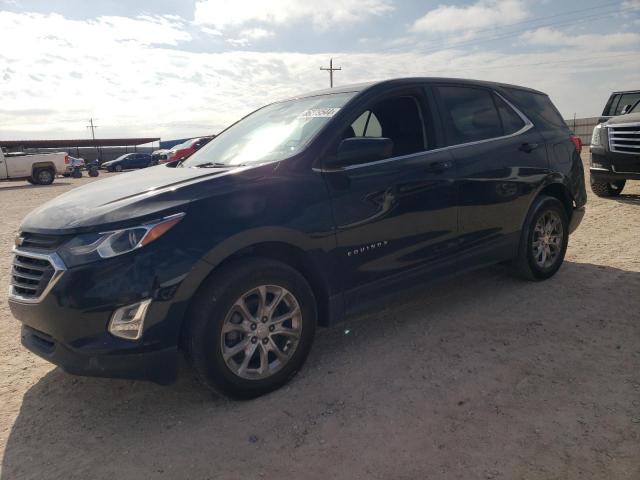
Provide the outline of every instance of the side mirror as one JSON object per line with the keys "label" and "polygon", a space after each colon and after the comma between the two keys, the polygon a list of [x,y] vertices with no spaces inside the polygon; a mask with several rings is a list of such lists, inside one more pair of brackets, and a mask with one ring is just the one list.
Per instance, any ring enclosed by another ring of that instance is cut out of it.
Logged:
{"label": "side mirror", "polygon": [[633,106],[630,104],[624,106],[620,113],[622,115],[626,114],[631,108]]}
{"label": "side mirror", "polygon": [[391,157],[393,150],[393,141],[388,138],[358,137],[343,139],[338,148],[337,156],[328,159],[329,166],[338,167],[361,164],[385,159]]}

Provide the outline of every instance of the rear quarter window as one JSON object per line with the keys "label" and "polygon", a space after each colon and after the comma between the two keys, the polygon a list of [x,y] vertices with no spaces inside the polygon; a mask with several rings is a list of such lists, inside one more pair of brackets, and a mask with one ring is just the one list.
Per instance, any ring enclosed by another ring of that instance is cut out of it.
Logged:
{"label": "rear quarter window", "polygon": [[527,116],[534,117],[534,119],[542,122],[549,126],[565,129],[569,129],[568,128],[562,117],[547,95],[537,93],[518,89],[508,89],[509,94],[515,101],[517,105]]}

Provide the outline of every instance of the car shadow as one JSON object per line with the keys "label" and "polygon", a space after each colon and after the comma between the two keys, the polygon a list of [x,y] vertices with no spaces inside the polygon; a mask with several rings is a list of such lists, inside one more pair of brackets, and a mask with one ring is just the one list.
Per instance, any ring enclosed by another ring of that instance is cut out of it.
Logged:
{"label": "car shadow", "polygon": [[15,190],[34,189],[42,189],[56,187],[61,187],[66,186],[74,184],[67,181],[54,181],[54,183],[47,185],[33,185],[28,183],[19,185],[5,186],[0,186],[0,192],[7,191]]}
{"label": "car shadow", "polygon": [[[537,362],[524,355],[540,355],[535,346],[549,336],[556,343],[555,354],[561,359],[570,354],[579,323],[589,332],[611,335],[599,321],[613,317],[626,322],[612,293],[626,299],[629,314],[640,311],[640,272],[567,261],[558,274],[547,282],[529,283],[508,276],[505,267],[494,267],[440,282],[400,297],[373,313],[365,313],[334,328],[320,331],[306,365],[292,382],[276,392],[252,401],[231,401],[208,393],[183,363],[178,383],[165,387],[145,382],[75,377],[54,368],[26,391],[5,448],[0,479],[41,478],[164,478],[226,478],[224,469],[239,468],[233,478],[256,478],[274,457],[282,464],[273,473],[304,467],[310,447],[322,449],[323,441],[341,443],[349,435],[361,436],[362,453],[369,448],[366,426],[383,420],[404,423],[405,397],[421,384],[420,396],[444,418],[449,407],[442,396],[433,393],[433,384],[446,383],[454,371],[481,381],[489,393],[492,384],[481,375],[494,369],[519,369],[524,362]],[[341,415],[332,440],[325,431],[334,415]],[[467,367],[459,368],[466,355],[477,349],[483,350]],[[482,428],[478,438],[465,439],[466,445],[483,445]],[[560,368],[558,360],[549,367],[549,376]],[[390,371],[378,370],[377,365],[389,365]],[[521,415],[527,419],[535,413],[528,410]],[[589,345],[595,356],[599,347]]]}
{"label": "car shadow", "polygon": [[640,194],[622,194],[619,196],[614,198],[615,201],[622,203],[634,205],[640,205]]}

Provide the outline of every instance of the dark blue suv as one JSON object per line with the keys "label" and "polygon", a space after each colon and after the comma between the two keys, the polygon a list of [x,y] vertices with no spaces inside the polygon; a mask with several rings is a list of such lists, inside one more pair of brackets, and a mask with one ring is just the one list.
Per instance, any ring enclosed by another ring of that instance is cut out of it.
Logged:
{"label": "dark blue suv", "polygon": [[569,236],[582,220],[586,198],[580,147],[549,98],[541,92],[511,85],[454,79],[414,78],[393,80],[312,93],[268,105],[238,121],[187,160],[89,184],[66,193],[28,214],[16,239],[9,303],[14,316],[23,323],[23,345],[72,374],[148,379],[165,384],[175,379],[178,351],[184,352],[206,385],[234,397],[253,398],[284,384],[301,366],[310,350],[316,326],[329,326],[405,287],[418,288],[426,281],[505,261],[522,277],[539,281],[553,276],[563,262]]}

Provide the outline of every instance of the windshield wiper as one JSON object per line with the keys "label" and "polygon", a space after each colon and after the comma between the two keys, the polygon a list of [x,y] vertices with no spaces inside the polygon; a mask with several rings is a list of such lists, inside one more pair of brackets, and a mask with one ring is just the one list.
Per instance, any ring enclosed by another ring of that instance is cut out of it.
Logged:
{"label": "windshield wiper", "polygon": [[227,164],[220,162],[207,162],[202,164],[194,165],[198,168],[232,168],[241,166],[245,166],[245,164],[232,164],[234,165]]}

